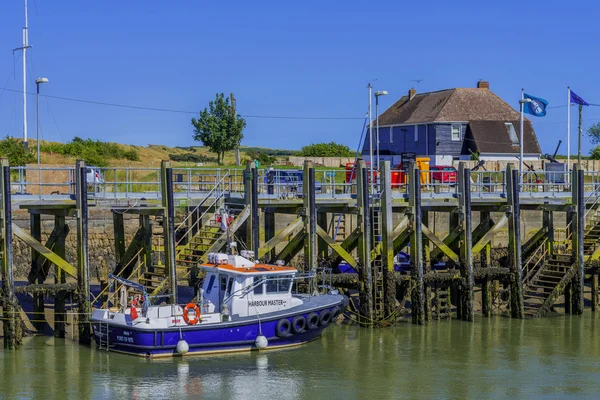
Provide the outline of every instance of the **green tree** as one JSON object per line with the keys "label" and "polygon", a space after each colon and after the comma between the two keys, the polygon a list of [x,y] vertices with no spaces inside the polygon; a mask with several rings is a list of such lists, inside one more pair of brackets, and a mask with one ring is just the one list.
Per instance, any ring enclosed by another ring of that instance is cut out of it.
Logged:
{"label": "green tree", "polygon": [[[600,144],[600,123],[596,123],[588,128],[587,133],[589,137],[592,144]],[[595,160],[600,159],[600,146],[597,146],[590,151],[590,158]]]}
{"label": "green tree", "polygon": [[217,94],[214,101],[210,101],[208,107],[201,111],[199,119],[192,118],[191,122],[194,127],[194,140],[200,141],[212,151],[217,154],[218,163],[222,164],[225,152],[233,150],[239,146],[243,137],[243,130],[246,125],[246,120],[236,113],[235,107],[230,102],[230,98],[225,98],[223,93]]}
{"label": "green tree", "polygon": [[590,141],[594,144],[600,144],[600,122],[589,127],[587,131],[587,135],[590,137]]}
{"label": "green tree", "polygon": [[328,143],[322,143],[312,144],[302,147],[299,153],[300,156],[311,157],[351,157],[355,155],[352,152],[349,147],[344,145],[333,142]]}

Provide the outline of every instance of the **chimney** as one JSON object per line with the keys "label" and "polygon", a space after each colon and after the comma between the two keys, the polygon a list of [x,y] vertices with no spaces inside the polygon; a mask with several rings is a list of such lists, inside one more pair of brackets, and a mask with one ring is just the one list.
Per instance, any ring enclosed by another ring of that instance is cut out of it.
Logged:
{"label": "chimney", "polygon": [[408,99],[409,101],[413,99],[416,94],[416,91],[414,87],[410,89],[408,93]]}
{"label": "chimney", "polygon": [[479,80],[477,83],[477,88],[482,89],[488,89],[489,91],[489,82],[483,80]]}

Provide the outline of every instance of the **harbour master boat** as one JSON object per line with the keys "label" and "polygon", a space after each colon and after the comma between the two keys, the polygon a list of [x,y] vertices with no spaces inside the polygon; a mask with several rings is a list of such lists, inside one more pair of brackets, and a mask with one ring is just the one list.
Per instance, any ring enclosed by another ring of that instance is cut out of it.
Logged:
{"label": "harbour master boat", "polygon": [[[92,311],[93,337],[101,349],[151,357],[156,357],[189,354],[204,354],[281,348],[303,344],[319,337],[328,324],[335,320],[347,305],[348,298],[330,289],[327,294],[298,294],[298,282],[306,280],[312,289],[316,279],[315,273],[301,274],[294,268],[278,265],[258,264],[249,260],[253,257],[252,252],[242,252],[243,256],[218,253],[209,254],[208,264],[199,265],[207,274],[196,298],[185,306],[168,304],[152,305],[143,285],[112,275],[113,283],[120,284],[120,306]],[[140,295],[128,299],[127,288],[136,289]]]}

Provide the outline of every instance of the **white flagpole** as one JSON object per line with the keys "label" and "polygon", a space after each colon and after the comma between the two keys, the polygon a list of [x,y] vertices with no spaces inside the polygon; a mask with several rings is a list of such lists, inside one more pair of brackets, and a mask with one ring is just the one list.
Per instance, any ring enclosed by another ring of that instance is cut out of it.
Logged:
{"label": "white flagpole", "polygon": [[568,108],[567,117],[568,121],[567,122],[567,161],[566,172],[568,173],[570,170],[570,151],[571,153],[570,144],[570,118],[571,90],[569,86],[568,89],[568,97],[567,110]]}
{"label": "white flagpole", "polygon": [[523,177],[523,140],[524,134],[523,136],[524,124],[524,89],[522,89],[522,92],[520,104],[520,161],[519,170],[520,178],[520,182],[522,185]]}

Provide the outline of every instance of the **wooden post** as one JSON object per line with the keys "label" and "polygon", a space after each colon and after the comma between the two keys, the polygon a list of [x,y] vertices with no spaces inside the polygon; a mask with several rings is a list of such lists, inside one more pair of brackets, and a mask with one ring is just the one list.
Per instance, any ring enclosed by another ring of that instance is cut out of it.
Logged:
{"label": "wooden post", "polygon": [[[46,323],[45,318],[45,311],[44,298],[43,294],[33,293],[33,314],[35,322],[34,325],[38,332],[42,332]],[[41,243],[41,215],[36,213],[30,213],[30,232],[32,237]],[[31,250],[31,270],[33,271],[37,266],[37,261],[40,256],[38,252],[32,247]],[[44,278],[43,274],[39,274],[37,279],[30,283],[44,284]]]}
{"label": "wooden post", "polygon": [[[554,254],[554,230],[553,211],[549,210],[549,209],[546,205],[543,209],[543,217],[542,221],[544,230],[546,232],[547,244],[547,250],[548,254]],[[545,204],[549,204],[546,201]]]}
{"label": "wooden post", "polygon": [[584,171],[579,167],[573,170],[573,204],[576,209],[576,214],[573,220],[573,240],[572,247],[576,271],[573,280],[572,296],[573,294],[572,313],[579,315],[583,313],[584,309],[584,242],[585,209],[584,186]]}
{"label": "wooden post", "polygon": [[314,190],[313,178],[314,180],[314,169],[309,161],[304,161],[303,180],[303,205],[304,209],[303,216],[304,230],[306,234],[304,241],[304,258],[307,271],[308,270],[316,269],[317,236],[316,231],[316,204],[314,196],[315,196]]}
{"label": "wooden post", "polygon": [[[65,338],[66,308],[66,293],[61,290],[56,293],[54,297],[55,306],[54,325],[54,337],[59,338]],[[55,216],[55,225],[61,233],[58,237],[54,247],[54,253],[64,259],[66,255],[66,236],[64,232],[65,222],[65,216]],[[57,267],[55,265],[55,272],[56,274],[55,283],[59,284],[66,283],[66,273]]]}
{"label": "wooden post", "polygon": [[12,235],[12,213],[11,202],[10,179],[10,168],[7,159],[3,158],[0,162],[2,169],[0,176],[0,188],[2,199],[2,209],[0,210],[2,221],[2,249],[3,255],[1,260],[2,264],[3,326],[4,348],[13,349],[17,347],[17,334],[16,299],[14,293],[13,258]]}
{"label": "wooden post", "polygon": [[513,277],[511,285],[510,304],[511,316],[515,318],[524,318],[524,313],[522,275],[521,244],[520,219],[519,182],[519,170],[513,170],[508,164],[506,173],[507,181],[507,196],[508,204],[511,209],[511,213],[508,226],[509,232],[509,259]]}
{"label": "wooden post", "polygon": [[463,289],[462,294],[462,301],[464,305],[463,311],[461,316],[464,321],[473,321],[474,305],[473,293],[474,287],[472,249],[472,232],[471,209],[471,198],[470,175],[470,170],[465,168],[463,171],[463,177],[462,182],[459,182],[459,202],[461,206],[461,215],[463,222],[462,237],[461,255],[463,267],[463,274],[466,285]]}
{"label": "wooden post", "polygon": [[173,196],[172,171],[171,162],[167,161],[161,161],[161,183],[162,205],[164,209],[163,220],[164,244],[166,270],[169,281],[170,302],[173,304],[178,304],[176,265],[175,248],[174,219],[174,205]]}
{"label": "wooden post", "polygon": [[91,312],[90,298],[89,271],[88,238],[88,219],[87,178],[85,162],[77,159],[76,166],[77,177],[76,186],[77,228],[77,246],[78,254],[77,258],[78,272],[78,311],[79,309],[78,321],[79,343],[89,345],[91,341],[91,333],[89,321],[89,316]]}
{"label": "wooden post", "polygon": [[[276,226],[276,213],[274,209],[270,207],[266,207],[263,212],[264,217],[264,221],[265,243],[266,243],[270,240],[275,236]],[[268,261],[275,262],[274,258],[276,257],[276,249],[274,248],[265,256]],[[254,256],[258,257],[258,253]]]}
{"label": "wooden post", "polygon": [[592,296],[591,301],[592,311],[598,311],[598,300],[599,288],[598,277],[598,273],[594,271],[592,274],[591,294]]}
{"label": "wooden post", "polygon": [[256,257],[258,253],[260,239],[259,224],[260,219],[259,218],[258,195],[258,171],[255,167],[252,171],[252,178],[251,187],[252,191],[251,212],[252,217],[251,221],[252,231],[252,248]]}
{"label": "wooden post", "polygon": [[364,318],[361,323],[370,323],[373,318],[373,298],[371,268],[371,241],[369,191],[369,181],[367,169],[363,160],[359,160],[356,173],[357,181],[357,200],[358,214],[357,218],[359,226],[360,234],[358,241],[359,271],[360,301],[361,314]]}
{"label": "wooden post", "polygon": [[[431,308],[431,298],[430,285],[425,282],[423,287],[424,297],[424,317],[425,321],[432,321]],[[423,244],[423,257],[424,273],[430,272],[431,268],[430,240],[424,235],[422,240]],[[429,227],[429,211],[422,211],[422,224]]]}
{"label": "wooden post", "polygon": [[412,323],[421,325],[425,323],[424,312],[424,294],[423,271],[422,227],[420,180],[420,171],[412,165],[409,169],[409,205],[411,209],[412,229],[410,240],[411,272],[412,286],[413,288],[411,297],[412,309]]}
{"label": "wooden post", "polygon": [[386,316],[392,315],[396,310],[396,280],[394,274],[394,266],[393,225],[392,197],[391,182],[391,166],[389,161],[383,161],[381,171],[381,200],[382,246],[381,257],[384,273],[385,286],[384,297],[384,312]]}
{"label": "wooden post", "polygon": [[[253,171],[255,168],[255,162],[249,161],[246,166],[244,173],[244,198],[246,207],[248,207],[252,210],[252,197],[253,199],[252,191],[252,187]],[[252,211],[246,221],[245,220],[244,240],[248,249],[254,249],[253,240],[253,225],[252,220],[253,218]]]}
{"label": "wooden post", "polygon": [[[323,229],[326,233],[328,230],[328,213],[325,211],[320,211],[316,213],[317,225]],[[322,258],[326,258],[328,254],[328,245],[326,241],[320,237],[318,237],[317,246],[318,249],[317,256]],[[333,239],[335,240],[335,236]]]}
{"label": "wooden post", "polygon": [[140,215],[139,220],[140,224],[144,230],[144,238],[142,244],[142,251],[141,255],[143,266],[140,272],[141,275],[145,272],[155,272],[153,267],[152,260],[152,227],[149,215]]}
{"label": "wooden post", "polygon": [[121,262],[126,250],[125,247],[124,219],[123,213],[113,211],[113,227],[114,235],[115,257],[115,264],[119,264]]}
{"label": "wooden post", "polygon": [[[493,304],[493,290],[492,285],[493,281],[492,279],[484,278],[482,285],[482,315],[489,318],[492,314]],[[482,267],[489,268],[491,267],[491,244],[489,241],[479,255]],[[488,227],[492,225],[489,211],[480,211],[480,222]]]}

